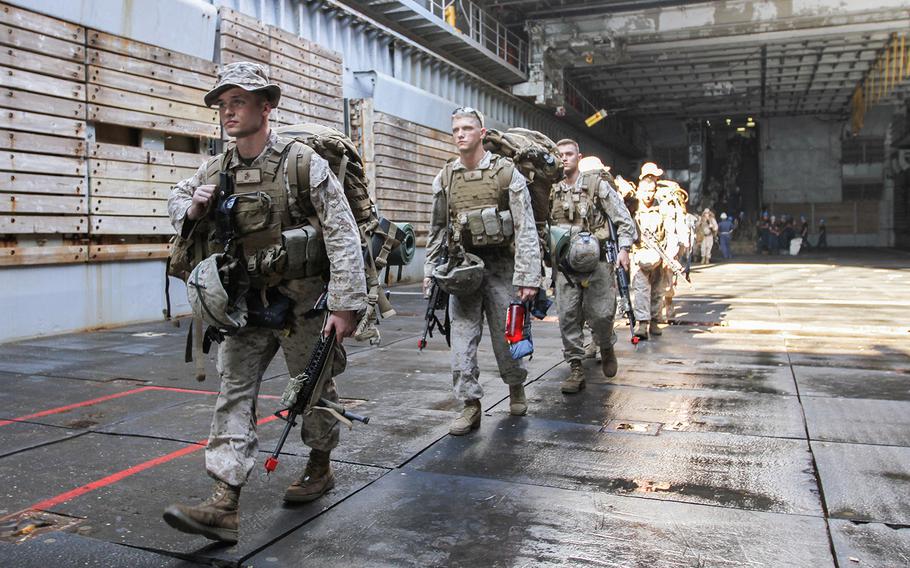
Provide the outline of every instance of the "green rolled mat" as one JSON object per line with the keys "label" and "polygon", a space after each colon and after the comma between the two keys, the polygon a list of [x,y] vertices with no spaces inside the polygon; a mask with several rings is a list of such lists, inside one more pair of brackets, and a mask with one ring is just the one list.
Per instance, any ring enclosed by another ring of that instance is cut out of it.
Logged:
{"label": "green rolled mat", "polygon": [[[416,237],[414,229],[410,223],[398,224],[381,217],[380,220],[380,229],[392,236],[401,243],[391,250],[386,261],[388,266],[404,266],[409,264],[413,259],[416,253]],[[382,237],[378,234],[374,234],[371,242],[372,252],[374,257],[378,256],[384,242]]]}

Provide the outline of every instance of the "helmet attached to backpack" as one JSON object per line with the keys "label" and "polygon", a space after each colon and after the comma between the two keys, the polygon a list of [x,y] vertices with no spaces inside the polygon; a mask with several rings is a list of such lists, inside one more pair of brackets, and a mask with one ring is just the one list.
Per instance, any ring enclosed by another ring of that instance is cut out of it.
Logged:
{"label": "helmet attached to backpack", "polygon": [[195,317],[222,331],[234,331],[247,325],[248,314],[245,296],[250,284],[245,264],[226,254],[212,254],[195,266],[187,281],[187,293],[189,302]]}

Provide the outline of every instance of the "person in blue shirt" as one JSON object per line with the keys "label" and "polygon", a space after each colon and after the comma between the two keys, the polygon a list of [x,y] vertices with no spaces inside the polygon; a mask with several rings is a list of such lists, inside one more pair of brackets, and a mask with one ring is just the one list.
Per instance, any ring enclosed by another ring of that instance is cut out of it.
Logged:
{"label": "person in blue shirt", "polygon": [[730,248],[730,244],[734,227],[734,223],[728,216],[726,213],[721,213],[720,220],[718,227],[719,247],[723,259],[732,259],[732,254]]}

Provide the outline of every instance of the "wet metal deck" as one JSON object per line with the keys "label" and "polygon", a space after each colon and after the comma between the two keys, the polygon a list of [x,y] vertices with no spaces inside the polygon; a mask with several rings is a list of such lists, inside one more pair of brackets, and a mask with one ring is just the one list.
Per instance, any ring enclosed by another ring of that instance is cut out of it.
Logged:
{"label": "wet metal deck", "polygon": [[[186,327],[164,322],[0,345],[0,566],[36,567],[344,566],[574,566],[655,567],[702,566],[907,566],[910,558],[910,255],[896,252],[844,252],[824,256],[760,258],[696,269],[693,286],[680,286],[673,324],[659,338],[631,348],[627,327],[619,327],[620,373],[610,381],[599,374],[599,362],[585,361],[589,387],[574,397],[560,394],[559,383],[567,373],[556,322],[534,323],[535,355],[529,366],[529,416],[508,416],[508,389],[498,380],[488,340],[480,345],[484,411],[481,429],[465,437],[448,436],[448,424],[461,404],[452,398],[448,351],[439,337],[421,354],[415,347],[422,325],[423,302],[412,287],[397,288],[393,300],[400,315],[383,323],[382,347],[349,344],[350,367],[339,379],[339,391],[354,410],[372,417],[369,425],[342,432],[342,444],[333,454],[337,487],[315,503],[283,506],[282,492],[304,466],[307,450],[293,433],[278,471],[267,479],[258,465],[241,498],[241,541],[231,548],[171,530],[160,518],[166,504],[204,500],[212,484],[204,472],[204,447],[217,388],[213,357],[208,359],[209,380],[200,384],[182,358]],[[272,449],[283,424],[273,416],[288,373],[279,355],[267,371],[259,403],[260,452]]]}

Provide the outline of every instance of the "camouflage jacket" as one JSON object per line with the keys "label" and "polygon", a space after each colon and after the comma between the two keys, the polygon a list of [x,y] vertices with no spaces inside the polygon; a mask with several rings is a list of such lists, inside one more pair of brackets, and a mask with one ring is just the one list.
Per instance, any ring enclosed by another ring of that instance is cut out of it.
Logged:
{"label": "camouflage jacket", "polygon": [[[366,287],[359,232],[342,187],[325,159],[314,153],[310,165],[310,197],[322,227],[326,251],[330,262],[330,278],[328,286],[328,306],[331,311],[360,310],[366,306]],[[205,184],[206,171],[204,163],[191,178],[181,181],[172,189],[168,202],[168,211],[173,226],[179,235],[183,232],[187,211],[192,202],[192,195],[199,186]],[[271,155],[279,136],[271,130],[264,150],[249,164],[242,164],[238,153],[234,152],[228,168],[233,170],[239,167],[262,167]],[[289,206],[292,219],[302,220],[293,195],[289,195]],[[287,160],[284,166],[284,180],[287,188]]]}
{"label": "camouflage jacket", "polygon": [[[521,287],[539,287],[541,278],[541,259],[539,242],[534,220],[532,205],[525,179],[515,167],[509,187],[509,205],[514,227],[514,264],[513,285]],[[449,221],[449,212],[442,181],[443,169],[433,180],[433,204],[429,239],[426,248],[426,263],[424,269],[425,278],[431,276],[437,260],[447,239],[447,228]],[[485,169],[491,167],[492,153],[487,151],[478,165],[478,169]],[[465,169],[459,158],[453,163],[453,170]]]}

